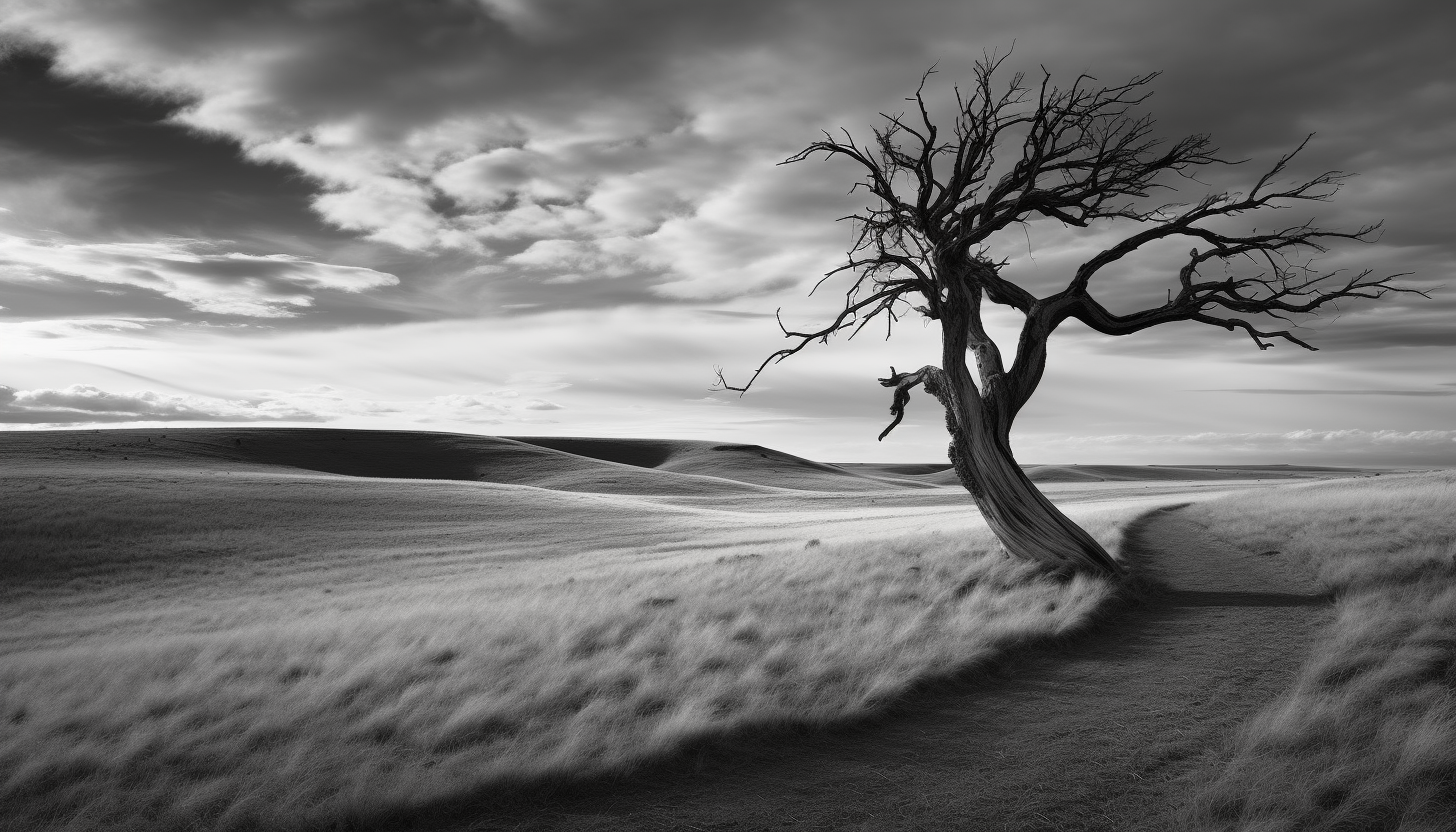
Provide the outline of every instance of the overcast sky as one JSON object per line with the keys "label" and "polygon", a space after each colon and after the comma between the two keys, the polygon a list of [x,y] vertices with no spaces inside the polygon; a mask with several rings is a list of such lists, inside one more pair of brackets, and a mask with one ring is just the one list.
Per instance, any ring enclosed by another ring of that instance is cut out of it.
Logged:
{"label": "overcast sky", "polygon": [[[826,461],[943,460],[946,440],[938,407],[917,394],[904,424],[880,444],[890,396],[874,381],[889,369],[938,362],[938,332],[912,316],[894,330],[815,346],[765,373],[746,397],[711,390],[716,365],[738,382],[782,342],[772,312],[808,325],[835,311],[834,284],[808,298],[809,287],[844,256],[855,171],[837,161],[775,165],[830,128],[867,136],[879,113],[895,111],[933,63],[928,96],[941,103],[985,50],[1012,51],[1008,70],[1046,68],[1065,84],[1085,72],[1108,84],[1158,70],[1146,108],[1167,138],[1208,132],[1226,157],[1250,162],[1201,177],[1209,188],[1245,188],[1283,152],[1315,133],[1292,176],[1337,169],[1357,173],[1332,202],[1283,212],[1341,229],[1384,219],[1378,242],[1336,247],[1321,266],[1412,273],[1405,283],[1432,291],[1347,306],[1302,330],[1318,353],[1282,344],[1261,353],[1246,336],[1187,323],[1113,340],[1067,323],[1052,340],[1048,375],[1012,435],[1022,462],[1305,462],[1456,465],[1456,251],[1450,195],[1456,191],[1456,6],[1440,2],[964,2],[588,0],[389,2],[342,0],[0,1],[0,421],[8,428],[231,424],[402,428],[483,433],[675,437],[758,443]],[[1006,277],[1048,294],[1114,236],[1035,223],[1000,242]],[[1156,257],[1104,273],[1094,290],[1120,311],[1161,303],[1176,274]],[[1179,198],[1197,199],[1205,185],[1185,181]],[[1007,334],[1014,315],[992,319]]]}

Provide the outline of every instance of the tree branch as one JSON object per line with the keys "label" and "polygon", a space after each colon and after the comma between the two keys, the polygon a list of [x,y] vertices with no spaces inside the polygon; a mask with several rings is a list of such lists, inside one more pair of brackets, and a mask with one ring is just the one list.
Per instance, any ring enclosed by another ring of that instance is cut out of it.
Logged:
{"label": "tree branch", "polygon": [[[1271,339],[1281,339],[1312,351],[1316,348],[1287,330],[1266,332],[1244,318],[1215,316],[1208,311],[1215,308],[1248,315],[1263,315],[1286,320],[1292,315],[1312,314],[1347,299],[1376,299],[1395,292],[1430,297],[1426,291],[1394,284],[1405,272],[1376,278],[1369,269],[1343,278],[1340,271],[1317,273],[1305,266],[1291,266],[1282,257],[1278,243],[1251,247],[1234,246],[1202,252],[1191,250],[1188,263],[1179,271],[1180,292],[1163,305],[1126,315],[1114,315],[1086,293],[1062,296],[1054,314],[1058,320],[1071,316],[1097,332],[1120,337],[1168,322],[1187,320],[1218,326],[1227,330],[1244,329],[1262,350],[1272,345]],[[1220,259],[1257,252],[1265,256],[1271,271],[1248,277],[1194,283],[1198,265],[1210,259]]]}
{"label": "tree branch", "polygon": [[1307,136],[1298,147],[1283,156],[1261,176],[1247,195],[1228,193],[1211,193],[1176,215],[1167,215],[1173,206],[1164,206],[1147,212],[1123,214],[1124,218],[1158,222],[1154,227],[1145,229],[1106,249],[1079,267],[1066,291],[1070,294],[1085,292],[1090,280],[1098,271],[1153,242],[1177,236],[1192,237],[1207,241],[1215,248],[1207,257],[1228,256],[1256,251],[1272,251],[1302,247],[1317,252],[1326,251],[1323,241],[1338,239],[1366,240],[1380,228],[1379,223],[1363,227],[1353,232],[1340,232],[1317,228],[1307,223],[1262,235],[1225,235],[1197,224],[1211,219],[1227,217],[1262,208],[1275,207],[1286,201],[1328,201],[1348,175],[1338,171],[1329,171],[1285,189],[1265,190],[1271,181],[1286,170],[1291,160],[1305,147],[1312,136]]}
{"label": "tree branch", "polygon": [[894,395],[890,411],[894,417],[890,424],[879,434],[877,441],[882,441],[902,420],[913,388],[923,383],[927,392],[934,396],[949,408],[944,399],[945,377],[941,369],[932,365],[928,365],[912,373],[897,373],[891,365],[889,377],[877,380],[882,386],[894,388]]}
{"label": "tree branch", "polygon": [[831,323],[817,330],[807,332],[788,330],[775,313],[784,337],[800,339],[797,344],[774,352],[763,361],[743,386],[729,385],[720,367],[715,369],[717,380],[713,388],[746,393],[763,371],[769,366],[797,353],[815,341],[827,342],[829,336],[845,329],[852,329],[851,338],[872,319],[882,314],[888,314],[892,320],[896,317],[892,307],[894,303],[903,301],[903,295],[918,288],[913,281],[896,281],[880,284],[881,288],[866,298],[856,301],[851,298],[867,279],[863,275],[850,290],[851,299]]}
{"label": "tree branch", "polygon": [[[1100,88],[1085,74],[1064,89],[1053,85],[1045,67],[1037,84],[1016,73],[1003,86],[992,81],[1007,57],[987,53],[975,66],[969,88],[954,87],[957,112],[947,131],[934,124],[924,94],[935,67],[922,75],[905,113],[884,114],[870,141],[860,145],[849,132],[828,133],[782,163],[817,157],[853,159],[863,176],[851,190],[866,189],[871,205],[844,219],[855,223],[855,237],[843,265],[825,275],[855,274],[842,310],[828,326],[811,332],[783,332],[799,342],[768,357],[742,388],[719,381],[723,388],[744,392],[766,367],[841,329],[857,331],[879,314],[896,321],[896,304],[902,302],[942,325],[945,363],[976,354],[984,397],[1013,417],[1036,389],[1045,368],[1046,339],[1069,316],[1104,334],[1123,335],[1169,322],[1189,320],[1248,333],[1262,350],[1278,340],[1313,348],[1289,329],[1270,328],[1250,318],[1285,320],[1335,307],[1345,299],[1376,299],[1392,292],[1426,294],[1394,283],[1400,277],[1315,271],[1307,260],[1340,240],[1369,241],[1379,231],[1379,223],[1348,231],[1321,228],[1310,222],[1239,234],[1210,227],[1247,212],[1329,200],[1348,176],[1336,170],[1288,185],[1278,184],[1310,140],[1308,136],[1260,175],[1247,193],[1210,193],[1192,203],[1151,205],[1149,198],[1171,172],[1187,179],[1204,166],[1240,164],[1221,157],[1206,135],[1196,134],[1168,143],[1156,138],[1152,119],[1135,111],[1147,100],[1156,72]],[[984,241],[1003,228],[1046,217],[1075,228],[1106,220],[1131,221],[1144,227],[1080,265],[1062,292],[1041,299],[1009,278],[985,256]],[[1181,238],[1197,243],[1164,305],[1124,315],[1112,314],[1088,290],[1096,274],[1157,242]],[[1008,372],[981,321],[981,299],[1018,310],[1026,316],[1014,362]],[[1258,266],[1254,275],[1201,281],[1199,268],[1207,262]],[[1010,169],[997,165],[997,154],[1015,153]],[[962,365],[943,364],[957,379]]]}

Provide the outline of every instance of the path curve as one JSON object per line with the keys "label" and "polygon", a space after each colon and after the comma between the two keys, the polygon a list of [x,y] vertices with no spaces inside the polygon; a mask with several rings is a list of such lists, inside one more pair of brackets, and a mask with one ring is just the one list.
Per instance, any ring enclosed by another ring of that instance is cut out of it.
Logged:
{"label": "path curve", "polygon": [[753,830],[789,828],[839,830],[1167,830],[1189,787],[1218,769],[1225,741],[1236,726],[1289,687],[1332,609],[1312,581],[1277,554],[1254,554],[1226,544],[1173,507],[1146,514],[1129,529],[1129,558],[1150,583],[1147,593],[1088,632],[1058,645],[1030,649],[998,665],[916,694],[876,721],[827,730],[786,732],[735,743],[623,777],[502,796],[483,796],[368,828],[447,830]]}

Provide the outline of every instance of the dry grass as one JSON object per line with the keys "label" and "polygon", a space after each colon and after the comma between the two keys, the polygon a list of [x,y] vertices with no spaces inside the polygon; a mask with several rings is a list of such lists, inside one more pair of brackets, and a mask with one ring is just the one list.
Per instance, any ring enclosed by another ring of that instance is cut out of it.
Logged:
{"label": "dry grass", "polygon": [[1287,697],[1260,713],[1240,734],[1223,775],[1204,786],[1189,809],[1192,828],[1255,830],[1447,830],[1456,807],[1456,476],[1444,473],[1317,484],[1206,503],[1188,510],[1227,539],[1253,551],[1281,550],[1308,564],[1337,597],[1337,619]]}
{"label": "dry grass", "polygon": [[[550,776],[582,776],[630,768],[705,737],[768,726],[821,724],[871,713],[922,680],[954,672],[1021,641],[1063,633],[1082,624],[1113,591],[1107,583],[1080,577],[1063,584],[997,553],[985,529],[852,542],[719,545],[707,556],[608,560],[589,568],[496,570],[459,543],[513,528],[510,516],[462,530],[437,517],[431,545],[411,550],[408,530],[377,522],[373,532],[390,544],[365,557],[373,575],[361,578],[347,552],[322,543],[333,521],[324,502],[301,506],[300,495],[348,492],[369,501],[368,488],[463,495],[506,493],[481,486],[322,481],[246,510],[263,517],[238,521],[244,505],[192,482],[191,500],[216,499],[215,513],[150,514],[99,509],[92,516],[54,494],[38,505],[70,515],[48,528],[13,521],[7,528],[62,564],[9,564],[34,580],[8,598],[10,621],[54,603],[73,611],[34,631],[32,645],[12,638],[0,660],[0,796],[10,821],[28,827],[135,829],[272,827],[324,823],[422,804],[463,792]],[[631,524],[669,517],[665,508],[571,497],[598,509],[623,551]],[[1081,518],[1112,549],[1130,509]],[[261,541],[266,521],[282,539],[261,558],[228,549],[230,541]],[[200,539],[220,548],[187,558]],[[86,492],[81,481],[51,487]],[[72,637],[60,626],[84,621]],[[351,540],[370,528],[344,529]],[[558,526],[572,522],[553,507]]]}

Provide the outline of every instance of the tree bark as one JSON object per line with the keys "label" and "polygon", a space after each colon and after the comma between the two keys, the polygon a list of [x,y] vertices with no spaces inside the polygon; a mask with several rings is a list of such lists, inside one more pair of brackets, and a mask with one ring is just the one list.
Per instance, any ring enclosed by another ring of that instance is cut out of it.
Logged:
{"label": "tree bark", "polygon": [[1007,434],[983,423],[970,431],[954,430],[949,455],[957,474],[974,499],[988,525],[1012,556],[1075,570],[1122,574],[1124,570],[1095,539],[1058,509],[1031,481],[1012,456]]}
{"label": "tree bark", "polygon": [[[999,348],[983,327],[980,311],[983,287],[997,276],[994,264],[955,253],[934,264],[948,290],[939,305],[942,325],[943,375],[926,386],[946,407],[950,460],[962,484],[969,490],[988,525],[1011,556],[1074,570],[1118,575],[1124,571],[1099,543],[1052,504],[1030,480],[1014,459],[1009,440],[1010,428],[1021,405],[1038,383],[1045,360],[1046,333],[1041,332],[1040,316],[1030,316],[1019,346],[1015,372],[1007,376]],[[966,359],[969,354],[975,358],[977,385]]]}

